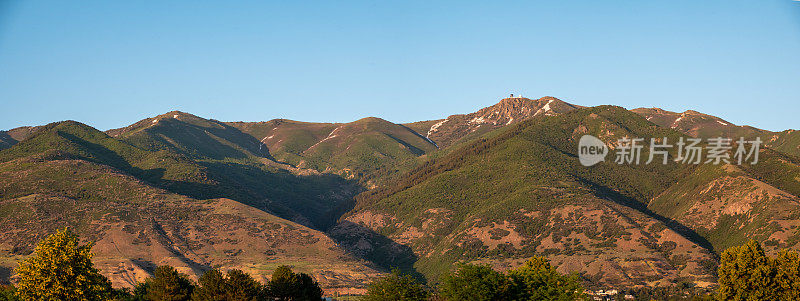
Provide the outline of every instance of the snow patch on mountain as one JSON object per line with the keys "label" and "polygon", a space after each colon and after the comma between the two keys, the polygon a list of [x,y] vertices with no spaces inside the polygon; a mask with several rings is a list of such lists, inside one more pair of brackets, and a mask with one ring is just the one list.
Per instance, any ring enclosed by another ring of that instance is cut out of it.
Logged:
{"label": "snow patch on mountain", "polygon": [[321,143],[330,139],[337,137],[337,135],[333,134],[342,126],[340,126],[331,131],[327,137],[321,140],[310,147],[303,152],[308,151],[315,147]]}
{"label": "snow patch on mountain", "polygon": [[476,117],[469,121],[470,124],[477,123],[486,123],[485,118],[481,116],[482,117]]}
{"label": "snow patch on mountain", "polygon": [[426,138],[427,138],[433,133],[437,131],[440,126],[449,120],[449,118],[448,118],[431,126],[431,127],[428,132],[427,131]]}
{"label": "snow patch on mountain", "polygon": [[678,124],[682,119],[683,116],[681,116],[675,120],[671,126],[671,128],[676,128]]}
{"label": "snow patch on mountain", "polygon": [[535,113],[534,116],[537,116],[542,113],[545,113],[545,115],[548,115],[549,112],[553,110],[552,109],[550,106],[550,105],[554,100],[555,99],[550,99],[552,100],[549,100],[547,104],[546,104]]}

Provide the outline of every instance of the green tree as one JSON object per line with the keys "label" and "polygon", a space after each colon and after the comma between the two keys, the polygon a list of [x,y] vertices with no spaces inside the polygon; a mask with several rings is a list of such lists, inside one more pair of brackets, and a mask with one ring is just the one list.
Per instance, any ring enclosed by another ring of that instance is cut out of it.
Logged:
{"label": "green tree", "polygon": [[16,294],[20,300],[104,300],[108,299],[113,291],[109,280],[98,272],[91,261],[93,255],[91,251],[92,243],[80,245],[78,236],[65,227],[46,238],[37,245],[34,255],[21,262],[17,270],[19,277]]}
{"label": "green tree", "polygon": [[582,288],[580,282],[580,278],[574,274],[568,276],[560,274],[549,262],[546,258],[538,256],[534,256],[523,265],[509,272],[511,279],[515,286],[520,290],[520,295],[514,299],[521,300],[574,300],[582,296]]}
{"label": "green tree", "polygon": [[270,295],[279,300],[292,300],[293,297],[299,294],[299,288],[300,282],[299,275],[295,274],[289,266],[279,266],[273,273],[269,286]]}
{"label": "green tree", "polygon": [[420,283],[415,280],[412,276],[403,274],[398,270],[393,270],[391,274],[380,279],[373,281],[368,287],[367,293],[364,298],[365,301],[409,301],[426,300],[429,298],[429,294]]}
{"label": "green tree", "polygon": [[203,274],[198,280],[198,285],[194,290],[192,294],[192,300],[201,301],[226,301],[226,295],[228,290],[226,280],[223,274],[218,269],[212,269]]}
{"label": "green tree", "polygon": [[192,296],[192,300],[199,301],[243,301],[260,300],[263,296],[263,288],[261,284],[255,280],[248,274],[240,270],[235,269],[228,272],[227,276],[222,274],[219,270],[214,269],[207,272],[199,278],[198,285],[194,290]]}
{"label": "green tree", "polygon": [[785,250],[782,250],[774,261],[777,268],[777,273],[776,280],[781,296],[781,300],[800,300],[800,256],[797,252]]}
{"label": "green tree", "polygon": [[439,291],[440,296],[446,300],[473,300],[480,301],[484,300],[488,301],[495,300],[512,300],[516,294],[509,278],[501,273],[494,270],[490,266],[465,264],[460,266],[456,273],[448,274],[443,277]]}
{"label": "green tree", "polygon": [[758,242],[751,240],[744,245],[727,249],[722,254],[718,271],[720,285],[718,295],[718,299],[723,300],[777,300],[775,297],[777,293],[776,276],[777,274],[773,264]]}
{"label": "green tree", "polygon": [[154,277],[148,279],[147,296],[146,300],[161,301],[177,301],[190,300],[194,286],[190,280],[170,266],[160,266],[155,269]]}
{"label": "green tree", "polygon": [[323,291],[320,287],[317,281],[315,280],[309,275],[305,273],[299,273],[300,283],[300,288],[298,296],[298,300],[322,300]]}
{"label": "green tree", "polygon": [[262,295],[263,289],[262,285],[248,274],[238,269],[235,269],[228,271],[226,282],[226,300],[233,301],[243,301],[258,300]]}
{"label": "green tree", "polygon": [[744,245],[727,249],[722,254],[718,271],[720,285],[717,296],[718,300],[800,300],[800,256],[795,251],[782,250],[775,259],[768,257],[759,243],[751,239]]}
{"label": "green tree", "polygon": [[298,274],[293,272],[289,266],[279,266],[274,272],[271,280],[269,284],[269,295],[280,300],[291,300],[295,301],[316,300],[320,300],[323,292],[316,281],[310,275],[303,273]]}
{"label": "green tree", "polygon": [[142,301],[147,300],[147,295],[150,283],[150,281],[145,281],[134,286],[132,293],[131,291],[131,296],[126,300],[137,301]]}

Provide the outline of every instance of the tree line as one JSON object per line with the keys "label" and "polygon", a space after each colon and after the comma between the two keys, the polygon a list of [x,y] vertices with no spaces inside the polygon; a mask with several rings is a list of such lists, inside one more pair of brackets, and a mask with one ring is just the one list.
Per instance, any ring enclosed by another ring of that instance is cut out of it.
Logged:
{"label": "tree line", "polygon": [[46,238],[36,246],[34,255],[21,262],[17,269],[18,281],[16,287],[8,286],[0,291],[0,301],[11,300],[31,301],[36,300],[65,300],[69,301],[98,300],[142,301],[146,300],[161,301],[238,301],[275,300],[288,301],[321,300],[323,292],[316,281],[309,274],[293,272],[289,266],[280,266],[274,272],[270,281],[263,284],[241,270],[234,269],[224,273],[217,269],[208,270],[195,283],[171,266],[158,266],[151,277],[129,289],[113,289],[110,281],[93,266],[91,249],[92,243],[81,245],[78,236],[65,227]]}
{"label": "tree line", "polygon": [[[13,300],[159,300],[181,301],[196,300],[243,301],[248,300],[315,301],[322,300],[323,292],[316,280],[308,274],[293,272],[289,266],[278,266],[269,282],[263,284],[241,270],[232,269],[224,273],[217,269],[208,270],[195,283],[171,266],[160,266],[155,269],[153,276],[129,289],[113,289],[110,281],[92,265],[91,243],[81,246],[78,236],[65,227],[41,241],[34,250],[35,254],[21,262],[17,269],[18,281],[16,285],[0,287],[0,301]],[[395,270],[388,275],[370,283],[362,300],[369,301],[487,300],[588,300],[589,296],[583,293],[582,278],[576,274],[562,275],[544,257],[534,256],[522,265],[506,272],[499,272],[487,265],[461,264],[456,271],[443,276],[435,290],[427,287],[413,277]],[[774,258],[767,255],[759,243],[751,240],[744,245],[730,248],[722,254],[718,270],[719,284],[716,294],[698,295],[675,294],[659,296],[659,299],[688,299],[747,300],[800,300],[800,255],[793,251],[783,250]],[[654,295],[640,296],[651,300]]]}

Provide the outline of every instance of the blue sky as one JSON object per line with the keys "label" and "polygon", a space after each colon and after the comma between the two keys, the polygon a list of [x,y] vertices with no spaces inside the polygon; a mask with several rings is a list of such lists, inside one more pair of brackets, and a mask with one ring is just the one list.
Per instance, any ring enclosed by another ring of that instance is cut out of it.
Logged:
{"label": "blue sky", "polygon": [[280,117],[305,121],[346,122],[373,115],[398,123],[442,118],[451,114],[471,112],[493,104],[510,92],[535,97],[549,95],[580,105],[616,104],[627,108],[658,107],[674,111],[695,110],[716,115],[735,123],[776,130],[800,127],[800,2],[788,0],[733,1],[318,1],[78,1],[0,0],[0,130],[73,118],[104,130],[127,125],[141,119],[176,109],[224,121],[262,121]]}

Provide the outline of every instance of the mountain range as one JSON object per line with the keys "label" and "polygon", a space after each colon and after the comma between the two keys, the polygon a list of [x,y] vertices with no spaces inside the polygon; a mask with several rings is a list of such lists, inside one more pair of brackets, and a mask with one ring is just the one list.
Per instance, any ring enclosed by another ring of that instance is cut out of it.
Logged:
{"label": "mountain range", "polygon": [[[348,123],[317,123],[278,119],[262,122],[224,122],[175,111],[148,118],[122,128],[102,131],[73,120],[0,131],[0,261],[0,280],[13,282],[16,263],[30,254],[36,242],[59,227],[69,226],[94,243],[95,263],[117,286],[130,286],[150,275],[156,265],[169,264],[195,278],[209,268],[240,268],[264,280],[281,263],[312,274],[328,292],[362,293],[367,282],[395,267],[433,284],[457,262],[485,263],[502,270],[515,267],[534,255],[544,255],[562,272],[578,272],[590,287],[666,286],[687,283],[702,286],[714,285],[719,254],[727,248],[755,238],[770,252],[786,248],[798,249],[800,217],[800,134],[793,130],[776,132],[736,125],[721,118],[693,111],[678,113],[655,108],[626,109],[615,106],[583,107],[551,97],[532,99],[513,96],[473,113],[453,115],[443,119],[397,124],[373,116]],[[686,138],[740,137],[763,140],[758,164],[682,164],[672,149],[667,164],[620,165],[610,161],[586,168],[578,162],[578,140],[586,134],[596,136],[613,149],[618,139],[626,137],[681,139]]]}

